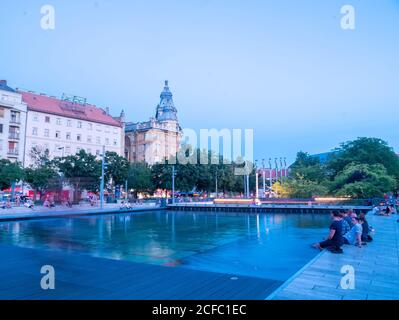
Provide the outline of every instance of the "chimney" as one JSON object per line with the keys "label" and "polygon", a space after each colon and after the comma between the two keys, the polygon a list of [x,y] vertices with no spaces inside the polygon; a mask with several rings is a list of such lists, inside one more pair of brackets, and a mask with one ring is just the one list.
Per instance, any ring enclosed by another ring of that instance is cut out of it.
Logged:
{"label": "chimney", "polygon": [[106,107],[105,111],[108,116],[109,114],[109,107]]}
{"label": "chimney", "polygon": [[0,85],[8,86],[7,85],[7,80],[0,80]]}

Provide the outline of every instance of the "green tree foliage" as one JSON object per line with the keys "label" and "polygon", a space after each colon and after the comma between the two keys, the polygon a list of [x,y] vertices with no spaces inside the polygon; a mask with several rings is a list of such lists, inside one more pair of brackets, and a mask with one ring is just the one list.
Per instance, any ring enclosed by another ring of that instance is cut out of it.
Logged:
{"label": "green tree foliage", "polygon": [[105,171],[106,180],[108,183],[111,179],[115,185],[120,185],[124,184],[128,177],[129,171],[129,163],[127,159],[119,155],[115,152],[111,152],[107,151],[106,154],[106,159],[107,167]]}
{"label": "green tree foliage", "polygon": [[101,161],[97,160],[95,156],[87,153],[83,150],[80,150],[76,155],[72,155],[62,158],[55,159],[55,162],[59,170],[63,175],[66,180],[74,189],[74,200],[75,202],[79,201],[79,193],[83,190],[94,191],[98,191],[99,189],[101,173]]}
{"label": "green tree foliage", "polygon": [[139,192],[149,192],[154,190],[154,185],[152,181],[152,173],[151,169],[147,164],[143,162],[134,163],[129,166],[128,173],[128,188],[134,190],[136,194]]}
{"label": "green tree foliage", "polygon": [[356,198],[361,198],[382,197],[384,193],[394,190],[396,188],[397,184],[394,177],[388,175],[385,167],[381,164],[365,164],[349,163],[344,169],[344,170],[337,175],[334,181],[334,190],[337,195],[346,196],[350,196]]}
{"label": "green tree foliage", "polygon": [[0,190],[6,189],[11,187],[12,183],[17,182],[23,179],[24,177],[24,172],[21,166],[18,162],[11,162],[10,160],[6,159],[0,159]]}
{"label": "green tree foliage", "polygon": [[42,150],[35,147],[30,153],[30,155],[33,164],[29,168],[25,168],[25,176],[24,180],[29,184],[34,191],[34,198],[36,199],[37,192],[40,192],[42,194],[49,190],[57,189],[58,190],[62,189],[62,183],[58,174],[55,167],[54,163],[50,161],[49,154],[49,150]]}
{"label": "green tree foliage", "polygon": [[394,176],[399,182],[399,158],[391,147],[388,146],[387,142],[377,138],[367,138],[363,137],[356,140],[343,143],[341,145],[336,151],[329,161],[328,166],[333,170],[335,175],[343,171],[346,166],[351,163],[366,164],[372,165],[375,164],[382,164],[386,169],[388,174]]}
{"label": "green tree foliage", "polygon": [[312,157],[303,152],[299,152],[295,163],[291,166],[290,179],[282,184],[280,192],[291,197],[330,194],[330,195],[347,196],[358,198],[381,197],[385,192],[395,191],[399,183],[399,158],[386,142],[380,139],[374,138],[358,138],[357,140],[346,142],[336,149],[328,159],[325,164],[321,163],[316,157]]}

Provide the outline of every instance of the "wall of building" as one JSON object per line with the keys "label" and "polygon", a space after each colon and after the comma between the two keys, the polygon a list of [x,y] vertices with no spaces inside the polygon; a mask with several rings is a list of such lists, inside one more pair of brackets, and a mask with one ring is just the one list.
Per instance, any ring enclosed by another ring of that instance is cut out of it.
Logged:
{"label": "wall of building", "polygon": [[25,130],[27,111],[27,106],[22,101],[22,95],[11,91],[0,90],[0,159],[8,159],[12,161],[18,161],[22,163],[24,162]]}
{"label": "wall of building", "polygon": [[106,151],[113,151],[122,156],[124,155],[124,129],[121,127],[108,125],[50,114],[39,112],[29,110],[27,116],[26,139],[26,148],[25,167],[32,164],[29,154],[34,147],[37,146],[49,150],[51,158],[65,156],[74,154],[83,149],[87,152],[94,155],[99,155],[102,151],[102,146],[105,145]]}

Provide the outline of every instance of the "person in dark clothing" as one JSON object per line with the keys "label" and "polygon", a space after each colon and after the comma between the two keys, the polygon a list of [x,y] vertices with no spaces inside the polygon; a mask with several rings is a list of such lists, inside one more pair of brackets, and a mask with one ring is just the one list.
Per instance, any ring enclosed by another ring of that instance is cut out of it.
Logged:
{"label": "person in dark clothing", "polygon": [[370,242],[373,240],[371,236],[369,235],[370,231],[370,228],[365,215],[366,214],[362,213],[359,216],[359,220],[362,226],[362,233],[361,240],[365,242]]}
{"label": "person in dark clothing", "polygon": [[331,218],[332,218],[332,222],[330,226],[330,231],[328,236],[327,239],[321,242],[314,244],[313,247],[322,250],[326,248],[327,248],[335,252],[342,252],[341,247],[343,245],[342,228],[342,224],[341,215],[338,211],[334,210],[332,213]]}

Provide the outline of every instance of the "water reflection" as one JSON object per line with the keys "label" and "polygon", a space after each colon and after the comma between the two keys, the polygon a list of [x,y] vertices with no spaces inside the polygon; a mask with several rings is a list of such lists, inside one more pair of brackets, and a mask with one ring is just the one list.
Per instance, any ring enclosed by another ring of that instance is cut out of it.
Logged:
{"label": "water reflection", "polygon": [[279,273],[284,273],[287,266],[292,266],[291,270],[304,263],[315,253],[308,248],[308,244],[320,239],[328,227],[329,217],[325,215],[265,214],[250,215],[246,214],[231,214],[164,212],[144,213],[79,217],[73,218],[0,223],[0,243],[20,246],[87,253],[94,256],[171,266],[176,266],[220,272],[220,271],[251,275],[265,276],[279,268]]}

